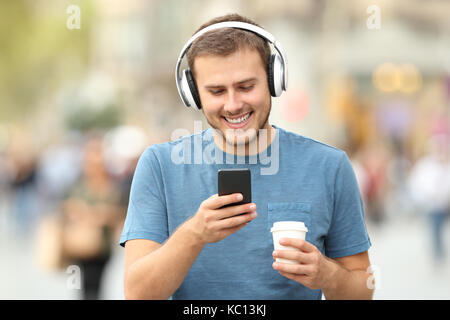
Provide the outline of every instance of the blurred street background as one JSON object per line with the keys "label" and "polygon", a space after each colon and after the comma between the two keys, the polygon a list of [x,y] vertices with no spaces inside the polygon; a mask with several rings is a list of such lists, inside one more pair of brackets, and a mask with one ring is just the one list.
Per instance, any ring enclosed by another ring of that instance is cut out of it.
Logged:
{"label": "blurred street background", "polygon": [[345,150],[352,161],[364,202],[366,223],[372,243],[369,254],[376,283],[375,299],[450,299],[450,18],[450,1],[442,0],[336,0],[230,1],[169,0],[89,1],[85,0],[37,1],[0,1],[0,299],[123,299],[123,269],[124,249],[117,245],[128,205],[128,194],[136,162],[147,146],[171,140],[171,133],[180,127],[194,133],[194,121],[202,121],[205,130],[208,126],[201,113],[182,106],[174,81],[175,62],[182,47],[200,25],[211,18],[229,13],[238,13],[253,19],[270,32],[283,44],[289,63],[289,89],[278,99],[274,99],[270,123]]}

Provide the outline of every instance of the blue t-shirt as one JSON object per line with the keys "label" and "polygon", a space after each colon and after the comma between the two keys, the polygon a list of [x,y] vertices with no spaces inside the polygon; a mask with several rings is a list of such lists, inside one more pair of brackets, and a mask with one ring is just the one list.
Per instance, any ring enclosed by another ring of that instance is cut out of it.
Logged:
{"label": "blue t-shirt", "polygon": [[177,227],[197,212],[202,201],[217,193],[217,171],[223,168],[247,168],[251,169],[252,200],[257,206],[258,217],[243,228],[219,242],[206,244],[192,266],[182,284],[171,298],[178,299],[322,299],[322,290],[312,290],[292,280],[285,278],[272,268],[273,239],[270,229],[275,221],[303,221],[308,229],[306,240],[314,245],[325,255],[331,258],[349,256],[368,250],[371,245],[365,226],[363,207],[357,183],[349,159],[344,151],[274,126],[277,131],[274,140],[266,150],[255,156],[236,156],[224,152],[216,146],[212,138],[213,129],[209,128],[198,133],[170,142],[150,146],[141,156],[133,178],[127,215],[120,241],[121,246],[129,239],[147,239],[162,243],[174,232]]}

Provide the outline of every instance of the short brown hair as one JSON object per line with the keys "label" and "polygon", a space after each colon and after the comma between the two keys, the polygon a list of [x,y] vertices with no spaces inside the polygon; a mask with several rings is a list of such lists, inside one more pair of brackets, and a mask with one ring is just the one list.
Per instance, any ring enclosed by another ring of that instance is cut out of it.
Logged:
{"label": "short brown hair", "polygon": [[[232,28],[224,28],[210,31],[197,38],[192,44],[186,54],[189,67],[194,76],[195,74],[194,65],[195,57],[203,55],[214,55],[227,56],[234,53],[243,48],[253,48],[257,50],[262,60],[264,66],[268,65],[271,53],[269,44],[266,40],[250,31]],[[251,20],[238,14],[228,14],[223,16],[217,17],[203,24],[194,34],[207,27],[213,24],[229,21],[237,21],[252,24],[260,27],[258,24]]]}

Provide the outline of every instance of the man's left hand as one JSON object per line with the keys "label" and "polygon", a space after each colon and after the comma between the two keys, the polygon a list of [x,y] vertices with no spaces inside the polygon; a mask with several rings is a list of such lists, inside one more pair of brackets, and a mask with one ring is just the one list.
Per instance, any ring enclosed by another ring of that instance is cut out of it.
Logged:
{"label": "man's left hand", "polygon": [[297,248],[299,250],[277,250],[273,252],[273,257],[287,259],[295,261],[297,264],[290,264],[279,262],[273,262],[273,268],[286,278],[296,281],[311,289],[323,289],[329,287],[333,278],[333,274],[337,266],[327,258],[323,256],[319,250],[312,244],[304,240],[289,238],[282,238],[280,241],[280,245]]}

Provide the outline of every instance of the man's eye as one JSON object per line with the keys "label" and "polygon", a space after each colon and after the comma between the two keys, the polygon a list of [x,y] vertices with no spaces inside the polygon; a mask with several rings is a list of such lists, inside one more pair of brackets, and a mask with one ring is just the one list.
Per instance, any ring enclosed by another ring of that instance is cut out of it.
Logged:
{"label": "man's eye", "polygon": [[239,87],[242,89],[240,90],[246,91],[250,91],[254,86],[255,85],[250,85],[248,86],[243,86]]}
{"label": "man's eye", "polygon": [[221,90],[213,90],[209,91],[212,93],[210,94],[217,95],[221,95],[219,94],[223,93],[224,90],[220,89]]}

